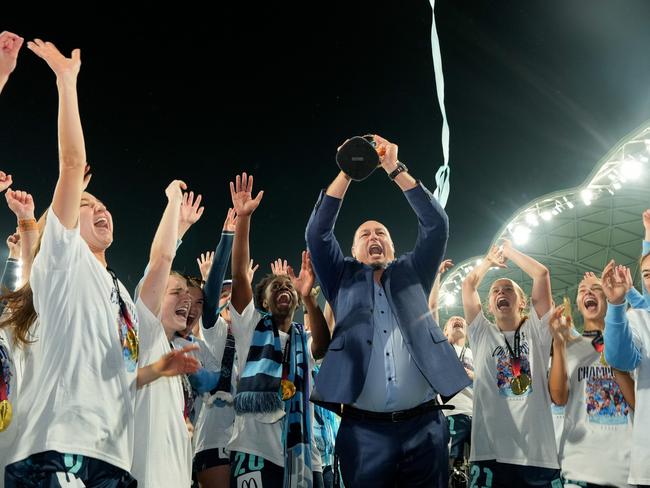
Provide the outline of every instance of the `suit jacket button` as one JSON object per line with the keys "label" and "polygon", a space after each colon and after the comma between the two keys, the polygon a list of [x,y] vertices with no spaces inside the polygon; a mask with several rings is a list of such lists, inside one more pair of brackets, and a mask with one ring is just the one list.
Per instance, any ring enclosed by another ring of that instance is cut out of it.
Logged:
{"label": "suit jacket button", "polygon": [[367,340],[368,345],[372,345],[372,341],[371,340]]}

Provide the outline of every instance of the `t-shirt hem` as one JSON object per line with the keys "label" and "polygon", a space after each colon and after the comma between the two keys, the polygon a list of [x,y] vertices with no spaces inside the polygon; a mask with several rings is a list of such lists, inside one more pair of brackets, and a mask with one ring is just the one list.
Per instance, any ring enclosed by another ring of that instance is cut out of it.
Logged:
{"label": "t-shirt hem", "polygon": [[223,449],[229,451],[232,449],[228,446],[228,442],[223,442],[225,443],[213,443],[202,445],[201,446],[196,448],[194,454],[194,456],[202,452],[215,449]]}
{"label": "t-shirt hem", "polygon": [[44,448],[32,449],[19,453],[12,457],[11,463],[24,460],[33,455],[36,454],[48,451],[56,451],[63,454],[73,454],[80,455],[96,459],[108,463],[129,473],[131,473],[131,459],[125,464],[121,459],[108,455],[104,452],[71,445],[52,443],[48,443],[42,447]]}
{"label": "t-shirt hem", "polygon": [[627,480],[621,480],[614,482],[611,478],[607,478],[595,476],[588,475],[584,476],[575,472],[562,470],[562,477],[566,479],[579,481],[588,483],[593,484],[605,486],[613,486],[626,487],[628,483]]}
{"label": "t-shirt hem", "polygon": [[630,477],[628,480],[628,484],[635,485],[650,485],[650,477],[646,478],[634,478]]}
{"label": "t-shirt hem", "polygon": [[281,462],[278,462],[278,458],[275,458],[259,450],[251,449],[246,447],[240,446],[235,446],[231,445],[226,448],[232,452],[241,452],[261,457],[265,460],[270,462],[274,464],[284,470],[284,460],[281,460]]}
{"label": "t-shirt hem", "polygon": [[559,463],[552,463],[540,461],[525,459],[520,459],[496,458],[490,455],[484,455],[482,456],[476,456],[470,458],[470,462],[479,461],[495,461],[501,463],[518,465],[536,467],[546,468],[551,469],[560,469]]}

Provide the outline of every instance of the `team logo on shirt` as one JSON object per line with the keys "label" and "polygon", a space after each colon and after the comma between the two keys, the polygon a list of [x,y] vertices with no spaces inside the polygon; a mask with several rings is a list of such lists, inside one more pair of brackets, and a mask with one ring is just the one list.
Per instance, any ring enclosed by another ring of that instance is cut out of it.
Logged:
{"label": "team logo on shirt", "polygon": [[589,422],[598,424],[611,425],[618,425],[627,424],[630,408],[613,376],[613,373],[610,366],[604,366],[598,361],[591,365],[579,367],[577,373],[579,382],[585,381],[585,403]]}
{"label": "team logo on shirt", "polygon": [[[525,397],[530,395],[533,390],[532,384],[524,391],[519,394],[515,394],[512,389],[511,381],[515,378],[510,354],[506,346],[497,346],[491,355],[496,358],[497,362],[496,367],[497,373],[496,382],[501,396],[510,397]],[[522,334],[522,342],[520,346],[520,371],[521,375],[527,375],[529,379],[532,377],[529,359],[529,347],[528,343],[525,339],[524,334]]]}

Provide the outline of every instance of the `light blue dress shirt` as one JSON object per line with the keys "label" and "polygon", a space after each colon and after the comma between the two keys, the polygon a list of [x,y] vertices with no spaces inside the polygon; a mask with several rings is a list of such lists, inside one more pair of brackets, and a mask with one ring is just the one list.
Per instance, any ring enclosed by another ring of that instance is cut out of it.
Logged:
{"label": "light blue dress shirt", "polygon": [[374,282],[374,289],[373,326],[374,330],[371,356],[365,383],[360,395],[353,406],[360,409],[378,412],[389,412],[410,409],[434,398],[435,392],[418,368],[408,351],[396,319],[391,309],[384,290],[380,283]]}

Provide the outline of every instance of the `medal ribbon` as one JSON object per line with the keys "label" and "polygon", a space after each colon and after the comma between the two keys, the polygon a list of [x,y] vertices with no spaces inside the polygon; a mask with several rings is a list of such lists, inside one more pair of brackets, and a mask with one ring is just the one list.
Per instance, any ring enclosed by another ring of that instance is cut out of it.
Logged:
{"label": "medal ribbon", "polygon": [[[122,347],[128,349],[132,356],[132,359],[137,362],[139,351],[137,333],[135,330],[130,314],[126,305],[121,296],[119,285],[115,272],[111,268],[106,268],[112,278],[116,291],[119,305],[120,313],[126,324],[127,328],[127,334],[125,338],[122,333],[121,327],[118,327],[119,330],[120,340]],[[131,347],[129,340],[129,335],[135,339],[135,346]]]}
{"label": "medal ribbon", "polygon": [[508,341],[504,334],[504,339],[510,355],[511,361],[511,365],[514,377],[519,377],[521,374],[521,362],[520,333],[520,329],[523,324],[523,320],[518,327],[515,332],[514,339],[514,351],[508,342]]}

